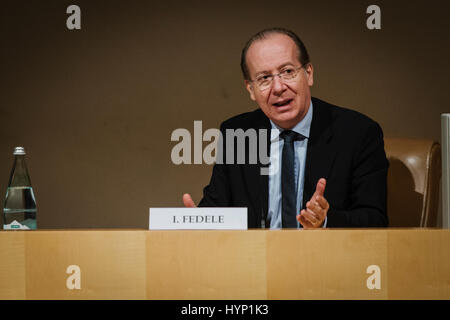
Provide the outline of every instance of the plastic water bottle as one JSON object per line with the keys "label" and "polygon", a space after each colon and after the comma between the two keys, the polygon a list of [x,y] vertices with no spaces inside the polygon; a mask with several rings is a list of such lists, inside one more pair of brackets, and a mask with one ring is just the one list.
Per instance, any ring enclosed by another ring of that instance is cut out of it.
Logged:
{"label": "plastic water bottle", "polygon": [[13,153],[15,157],[6,194],[3,212],[4,213],[3,220],[4,222],[3,229],[8,230],[32,230],[37,228],[36,215],[37,212],[35,198],[25,161],[25,151],[23,147],[16,147]]}

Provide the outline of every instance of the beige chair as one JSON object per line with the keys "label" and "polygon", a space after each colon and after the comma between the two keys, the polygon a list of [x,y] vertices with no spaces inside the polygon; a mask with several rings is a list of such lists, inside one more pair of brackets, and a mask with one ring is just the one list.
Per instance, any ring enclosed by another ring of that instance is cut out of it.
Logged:
{"label": "beige chair", "polygon": [[397,138],[385,138],[385,150],[390,164],[388,174],[388,205],[389,227],[435,227],[437,224],[437,215],[439,204],[439,198],[441,174],[441,149],[439,143],[430,140]]}

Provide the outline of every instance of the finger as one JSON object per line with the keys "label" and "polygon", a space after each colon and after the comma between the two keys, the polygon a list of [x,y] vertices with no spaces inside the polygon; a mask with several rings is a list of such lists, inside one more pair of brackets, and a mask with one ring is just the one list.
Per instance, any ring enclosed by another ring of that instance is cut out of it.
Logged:
{"label": "finger", "polygon": [[326,218],[328,208],[323,208],[317,204],[316,205],[310,202],[308,202],[306,210],[302,210],[306,212],[305,216],[310,222],[314,224],[314,227],[318,227],[322,226]]}
{"label": "finger", "polygon": [[308,201],[306,204],[306,208],[311,210],[313,211],[317,210],[314,208],[318,207],[318,203],[317,205],[316,201]]}
{"label": "finger", "polygon": [[190,195],[191,194],[184,194],[183,197],[183,202],[185,207],[195,208],[196,206]]}
{"label": "finger", "polygon": [[303,210],[301,210],[300,214],[297,215],[297,220],[301,223],[303,224],[304,223],[308,222],[303,216],[306,211],[304,208]]}
{"label": "finger", "polygon": [[312,226],[314,226],[318,224],[319,220],[314,213],[313,213],[308,210],[306,210],[302,215],[307,221],[311,223]]}
{"label": "finger", "polygon": [[304,228],[311,228],[312,226],[312,225],[304,216],[304,211],[306,210],[302,210],[301,214],[299,216],[298,214],[298,219],[301,224],[303,227]]}
{"label": "finger", "polygon": [[319,226],[323,225],[324,222],[327,214],[327,209],[324,209],[317,205],[313,208],[307,208],[306,212],[310,213],[315,219],[313,222],[315,227],[319,227]]}
{"label": "finger", "polygon": [[306,207],[307,211],[311,213],[316,219],[318,219],[322,217],[324,213],[324,208],[323,208],[315,201],[313,202],[308,202]]}
{"label": "finger", "polygon": [[322,208],[327,210],[329,207],[328,201],[322,196],[316,196],[315,201],[315,203],[321,207]]}
{"label": "finger", "polygon": [[313,229],[314,227],[315,226],[304,217],[302,217],[302,221],[301,224],[304,230],[305,229]]}
{"label": "finger", "polygon": [[301,215],[309,224],[314,225],[315,221],[317,221],[317,219],[314,213],[312,212],[307,208],[301,211]]}
{"label": "finger", "polygon": [[310,214],[308,215],[312,215],[312,216],[317,219],[317,215],[321,214],[319,213],[320,209],[319,206],[317,206],[311,203],[307,203],[306,206],[306,210],[304,210]]}
{"label": "finger", "polygon": [[319,179],[318,183],[317,183],[315,192],[312,198],[313,199],[317,196],[323,196],[325,191],[326,183],[326,179],[322,178],[320,179]]}

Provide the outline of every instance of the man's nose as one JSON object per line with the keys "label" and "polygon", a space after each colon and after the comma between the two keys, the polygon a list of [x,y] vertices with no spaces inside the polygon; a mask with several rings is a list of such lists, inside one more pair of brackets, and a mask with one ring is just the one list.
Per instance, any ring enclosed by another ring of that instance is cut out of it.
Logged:
{"label": "man's nose", "polygon": [[272,86],[272,91],[275,95],[279,95],[280,94],[286,90],[286,86],[280,76],[274,76]]}

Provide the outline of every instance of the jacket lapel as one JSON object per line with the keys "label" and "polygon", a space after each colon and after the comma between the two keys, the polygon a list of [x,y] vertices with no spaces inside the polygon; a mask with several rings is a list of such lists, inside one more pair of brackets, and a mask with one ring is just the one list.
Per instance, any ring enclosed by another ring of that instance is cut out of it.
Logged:
{"label": "jacket lapel", "polygon": [[306,207],[306,202],[309,201],[315,191],[316,185],[320,178],[324,178],[328,180],[329,173],[333,162],[335,158],[336,152],[331,143],[333,134],[332,129],[332,118],[330,106],[318,99],[312,98],[313,106],[313,115],[307,149],[303,198],[303,204],[302,208]]}
{"label": "jacket lapel", "polygon": [[[262,143],[266,143],[266,153],[265,157],[270,157],[270,131],[271,127],[269,119],[265,115],[259,108],[255,113],[254,123],[250,126],[255,129],[257,133],[257,139],[258,145],[257,149],[258,155],[258,160],[256,165],[245,165],[244,175],[246,180],[251,199],[254,204],[255,211],[254,222],[257,227],[261,227],[263,220],[267,227],[267,221],[266,223],[268,208],[268,175],[261,174],[261,169],[269,167],[269,163],[264,164],[260,156],[261,156],[260,148]],[[265,142],[261,141],[260,129],[265,129],[266,133]]]}
{"label": "jacket lapel", "polygon": [[[262,169],[268,171],[271,162],[263,164],[260,158],[258,162],[259,186],[260,186],[259,191],[259,196],[260,202],[261,212],[258,216],[259,221],[264,221],[264,225],[267,229],[270,225],[270,221],[267,220],[268,206],[268,191],[269,193],[268,184],[268,174],[262,174]],[[266,137],[267,154],[266,156],[270,158],[271,142],[270,144],[271,131],[271,127],[270,122],[267,117],[264,122],[260,124],[266,131],[267,136]]]}

